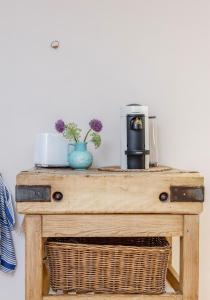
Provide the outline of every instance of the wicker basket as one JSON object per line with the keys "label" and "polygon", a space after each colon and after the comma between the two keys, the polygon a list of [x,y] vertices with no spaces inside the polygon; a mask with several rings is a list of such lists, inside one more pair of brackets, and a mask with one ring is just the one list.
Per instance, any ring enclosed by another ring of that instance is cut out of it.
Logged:
{"label": "wicker basket", "polygon": [[165,238],[158,237],[146,238],[77,238],[49,239],[46,244],[50,275],[50,281],[51,287],[54,291],[61,290],[64,292],[72,292],[85,293],[89,292],[102,293],[119,293],[160,294],[165,291],[166,274],[170,250],[170,246]]}

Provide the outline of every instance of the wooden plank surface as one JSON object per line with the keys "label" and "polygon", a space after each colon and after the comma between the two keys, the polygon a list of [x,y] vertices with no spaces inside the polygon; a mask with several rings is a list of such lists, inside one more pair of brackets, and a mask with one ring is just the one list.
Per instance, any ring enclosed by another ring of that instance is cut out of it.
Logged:
{"label": "wooden plank surface", "polygon": [[[169,267],[172,266],[172,255],[173,249],[173,245],[172,241],[173,243],[172,236],[168,236],[167,239],[168,243],[169,242],[171,249],[169,257],[169,259],[168,263]],[[182,225],[182,229],[183,231],[183,227]],[[183,223],[183,218],[182,221]]]}
{"label": "wooden plank surface", "polygon": [[35,215],[37,216],[26,216],[25,221],[26,238],[25,243],[26,256],[25,261],[25,272],[26,270],[25,279],[25,284],[26,288],[25,293],[25,300],[42,300],[42,253],[43,255],[42,249],[41,222],[41,216]]}
{"label": "wooden plank surface", "polygon": [[169,265],[167,272],[167,279],[170,284],[175,291],[180,291],[180,289],[179,276],[176,271],[172,266],[173,265]]}
{"label": "wooden plank surface", "polygon": [[47,240],[47,238],[43,238],[42,241],[42,254],[43,252],[42,256],[44,261],[43,262],[43,275],[42,273],[43,279],[43,295],[48,295],[49,293],[50,282],[48,266],[48,262],[46,260],[47,254],[45,244]]}
{"label": "wooden plank surface", "polygon": [[120,295],[116,294],[114,295],[110,294],[104,295],[106,294],[98,295],[73,295],[47,296],[43,297],[43,300],[91,300],[183,300],[182,295],[178,294],[168,293],[169,294],[155,295]]}
{"label": "wooden plank surface", "polygon": [[115,214],[111,215],[104,215],[44,215],[42,225],[42,233],[44,237],[69,236],[88,237],[103,237],[114,236],[118,237],[141,236],[182,236],[183,232],[183,217],[180,215],[135,215],[137,214],[129,215],[119,215]]}
{"label": "wooden plank surface", "polygon": [[183,293],[183,300],[198,300],[198,294],[199,272],[199,216],[195,215],[185,215],[184,218],[184,233],[183,238],[181,238],[180,252],[181,252],[180,256],[181,261],[180,262],[180,275],[181,289]]}
{"label": "wooden plank surface", "polygon": [[149,167],[149,169],[121,169],[121,167],[119,166],[111,166],[101,167],[98,169],[99,171],[114,172],[128,172],[126,173],[133,172],[157,172],[170,171],[174,170],[170,167],[161,165],[160,165],[153,167]]}
{"label": "wooden plank surface", "polygon": [[70,172],[69,171],[49,172],[45,171],[36,173],[24,172],[17,176],[17,185],[50,185],[52,192],[60,191],[63,195],[63,200],[59,202],[54,201],[43,203],[17,203],[18,212],[28,214],[54,214],[83,213],[167,213],[176,214],[180,213],[191,214],[196,214],[202,211],[203,203],[198,203],[186,202],[180,203],[167,201],[162,203],[158,198],[163,191],[170,195],[170,186],[203,186],[203,177],[196,173],[159,172],[154,172],[148,173],[144,172],[136,173],[104,172],[100,171]]}
{"label": "wooden plank surface", "polygon": [[[124,170],[121,171],[123,172],[119,172],[119,166],[109,166],[111,167],[92,168],[85,170],[73,170],[69,168],[35,168],[37,167],[27,170],[25,170],[19,173],[18,176],[22,176],[40,175],[40,174],[48,176],[72,176],[77,175],[82,176],[80,175],[89,176],[109,176],[114,174],[118,176],[122,175],[123,177],[125,174]],[[126,172],[130,175],[138,176],[144,173],[154,173],[175,174],[187,174],[191,177],[192,176],[196,176],[200,173],[198,171],[190,170],[183,170],[167,166],[159,166],[157,167],[153,167],[148,170],[126,170]]]}

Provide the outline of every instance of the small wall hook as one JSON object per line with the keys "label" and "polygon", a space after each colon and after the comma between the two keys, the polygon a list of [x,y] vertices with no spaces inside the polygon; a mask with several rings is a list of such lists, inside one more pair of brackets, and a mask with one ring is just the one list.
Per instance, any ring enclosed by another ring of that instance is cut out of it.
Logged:
{"label": "small wall hook", "polygon": [[55,49],[59,48],[60,45],[58,40],[55,40],[51,42],[51,46],[54,50]]}

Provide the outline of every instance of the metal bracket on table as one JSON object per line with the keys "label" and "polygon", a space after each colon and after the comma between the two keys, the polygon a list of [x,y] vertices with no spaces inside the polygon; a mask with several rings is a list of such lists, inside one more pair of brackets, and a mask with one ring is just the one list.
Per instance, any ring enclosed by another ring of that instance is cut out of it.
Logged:
{"label": "metal bracket on table", "polygon": [[16,188],[16,202],[50,202],[51,200],[51,186],[31,185],[33,186],[23,185],[17,185]]}
{"label": "metal bracket on table", "polygon": [[193,187],[187,186],[171,186],[170,189],[170,201],[173,202],[204,202],[204,186]]}

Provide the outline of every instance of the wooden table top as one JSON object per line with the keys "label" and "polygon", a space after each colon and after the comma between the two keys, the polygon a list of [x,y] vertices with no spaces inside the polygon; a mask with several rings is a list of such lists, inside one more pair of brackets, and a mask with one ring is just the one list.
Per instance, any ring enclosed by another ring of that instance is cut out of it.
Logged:
{"label": "wooden table top", "polygon": [[142,170],[138,169],[130,170],[123,170],[118,166],[112,166],[96,168],[91,168],[87,170],[74,170],[70,168],[34,168],[24,171],[20,172],[17,176],[29,176],[33,175],[48,176],[70,176],[74,175],[83,176],[114,176],[112,175],[121,176],[140,176],[156,174],[157,175],[174,175],[183,174],[191,176],[201,176],[199,172],[195,171],[183,170],[161,165],[157,167],[153,167],[147,170],[142,169]]}
{"label": "wooden table top", "polygon": [[[198,172],[180,170],[163,166],[146,170],[122,171],[116,166],[97,169],[91,169],[83,171],[76,171],[68,168],[58,169],[35,168],[27,171],[23,171],[17,175],[16,185],[16,197],[18,212],[28,214],[40,214],[97,213],[167,213],[196,214],[201,212],[203,207],[204,191],[204,180],[202,175]],[[61,199],[56,199],[61,196],[62,195]]]}

